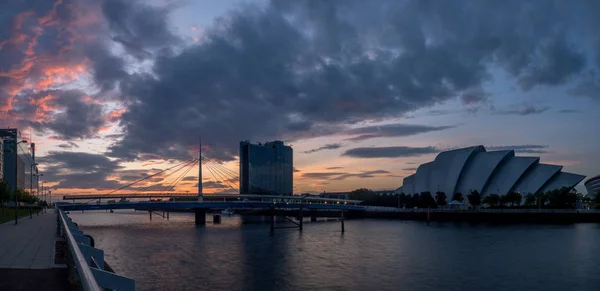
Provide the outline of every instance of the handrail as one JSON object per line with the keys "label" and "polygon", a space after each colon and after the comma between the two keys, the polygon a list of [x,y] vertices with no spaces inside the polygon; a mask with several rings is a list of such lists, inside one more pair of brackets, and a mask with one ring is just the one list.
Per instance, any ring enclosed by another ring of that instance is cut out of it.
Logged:
{"label": "handrail", "polygon": [[65,215],[63,211],[57,208],[57,210],[61,219],[63,230],[67,239],[69,247],[71,251],[83,289],[83,290],[88,291],[102,291],[95,278],[86,260],[78,246],[76,241],[66,221]]}

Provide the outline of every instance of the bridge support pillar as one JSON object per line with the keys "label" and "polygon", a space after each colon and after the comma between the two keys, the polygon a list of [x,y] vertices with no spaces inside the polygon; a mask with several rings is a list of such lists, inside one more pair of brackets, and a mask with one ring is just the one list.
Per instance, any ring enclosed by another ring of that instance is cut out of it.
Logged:
{"label": "bridge support pillar", "polygon": [[206,210],[204,209],[196,209],[194,210],[195,214],[195,224],[198,225],[205,225],[206,223]]}
{"label": "bridge support pillar", "polygon": [[317,220],[317,214],[316,210],[311,210],[311,220],[309,221],[314,222],[318,221]]}

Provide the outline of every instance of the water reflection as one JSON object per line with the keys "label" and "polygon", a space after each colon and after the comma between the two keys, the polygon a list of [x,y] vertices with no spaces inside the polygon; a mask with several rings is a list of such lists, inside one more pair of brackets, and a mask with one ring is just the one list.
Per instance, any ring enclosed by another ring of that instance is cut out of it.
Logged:
{"label": "water reflection", "polygon": [[107,260],[117,272],[135,278],[138,290],[421,290],[598,290],[600,275],[597,264],[600,260],[600,227],[596,224],[563,225],[559,226],[527,225],[498,226],[459,224],[433,224],[429,227],[418,222],[364,220],[346,221],[346,231],[343,235],[337,222],[305,223],[304,231],[290,230],[278,230],[271,236],[269,223],[246,223],[238,216],[224,217],[220,225],[208,223],[206,227],[194,227],[193,214],[171,213],[170,220],[155,217],[149,221],[147,212],[121,212],[111,214],[100,212],[72,213],[72,217],[77,221],[84,231],[94,236],[98,245],[105,250]]}

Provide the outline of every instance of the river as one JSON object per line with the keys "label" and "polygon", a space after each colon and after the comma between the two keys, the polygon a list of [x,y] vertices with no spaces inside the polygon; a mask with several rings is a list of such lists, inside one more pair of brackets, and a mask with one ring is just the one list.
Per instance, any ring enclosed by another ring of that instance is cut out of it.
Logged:
{"label": "river", "polygon": [[75,211],[70,214],[84,232],[93,236],[97,247],[104,249],[107,262],[120,274],[134,278],[136,282],[136,290],[419,290],[600,290],[600,224],[544,225],[495,225],[456,223],[433,223],[429,226],[422,222],[385,220],[346,220],[344,234],[340,229],[340,223],[335,221],[305,222],[303,232],[293,229],[280,229],[271,234],[268,223],[244,223],[239,216],[224,217],[221,224],[207,223],[206,227],[195,227],[193,214],[171,213],[169,221],[155,214],[150,222],[147,212],[118,211],[114,213],[98,212],[79,213]]}

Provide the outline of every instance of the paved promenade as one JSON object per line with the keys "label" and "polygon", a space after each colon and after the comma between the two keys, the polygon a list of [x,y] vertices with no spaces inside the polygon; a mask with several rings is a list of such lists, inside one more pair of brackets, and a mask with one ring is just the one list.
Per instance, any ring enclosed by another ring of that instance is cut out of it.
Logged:
{"label": "paved promenade", "polygon": [[17,226],[11,221],[0,225],[0,268],[21,269],[48,269],[54,267],[54,248],[56,236],[56,214],[53,209],[49,209],[46,213],[40,213],[38,217],[34,212],[32,220],[28,216],[20,217]]}

